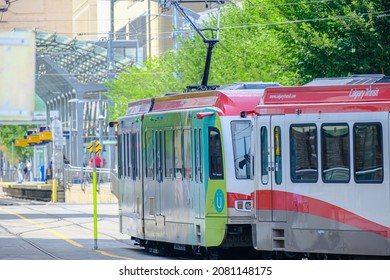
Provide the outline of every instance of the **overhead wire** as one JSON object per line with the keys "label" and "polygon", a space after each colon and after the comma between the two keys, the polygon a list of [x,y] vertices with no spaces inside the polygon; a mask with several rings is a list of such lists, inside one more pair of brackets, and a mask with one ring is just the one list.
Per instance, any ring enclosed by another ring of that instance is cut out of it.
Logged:
{"label": "overhead wire", "polygon": [[[226,29],[231,29],[248,28],[264,26],[281,25],[300,23],[308,22],[321,21],[331,21],[343,19],[349,19],[371,15],[377,15],[378,18],[383,17],[389,17],[390,10],[384,11],[370,12],[358,14],[353,15],[337,16],[322,18],[316,18],[296,20],[291,20],[280,22],[272,22],[266,23],[250,24],[231,26],[225,26],[220,28],[221,30]],[[150,20],[141,26],[134,28],[134,32],[125,32],[120,34],[122,34],[135,36],[144,35],[148,33],[137,32],[143,29],[147,24],[152,22],[159,18],[163,15],[163,11],[158,14],[153,16]],[[71,21],[75,22],[90,21],[92,20],[85,20],[77,19],[79,20],[58,19],[52,20],[22,20],[8,21],[8,23],[19,22],[17,23],[38,22],[62,22]],[[334,0],[316,0],[318,1],[295,2],[279,4],[272,5],[274,7],[291,5],[308,4],[316,4],[323,3],[334,2]],[[61,33],[68,35],[78,35],[84,33]],[[153,32],[150,34],[156,34],[171,33],[173,32]],[[95,19],[98,22],[106,21],[104,20]],[[119,21],[122,20],[129,20],[127,19],[115,19]],[[91,35],[93,34],[86,33],[86,35]],[[131,22],[128,23],[131,24]]]}

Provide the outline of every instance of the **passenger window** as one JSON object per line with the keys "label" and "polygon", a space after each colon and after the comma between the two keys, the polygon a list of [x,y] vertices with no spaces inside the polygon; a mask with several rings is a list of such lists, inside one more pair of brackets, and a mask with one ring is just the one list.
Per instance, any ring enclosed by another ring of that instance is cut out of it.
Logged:
{"label": "passenger window", "polygon": [[304,124],[302,125],[292,125],[290,128],[290,168],[291,180],[294,182],[316,182],[318,179],[318,169],[317,142],[317,133],[316,126],[312,124]]}
{"label": "passenger window", "polygon": [[357,183],[381,183],[383,180],[383,138],[381,125],[377,123],[362,123],[354,125],[354,176]]}
{"label": "passenger window", "polygon": [[203,181],[202,176],[202,156],[201,137],[201,130],[200,128],[198,129],[194,129],[193,141],[194,149],[194,163],[195,161],[194,171],[195,181],[197,182],[201,182]]}
{"label": "passenger window", "polygon": [[191,149],[192,145],[191,140],[192,140],[191,135],[191,130],[189,129],[183,129],[183,142],[184,162],[184,172],[185,178],[191,179],[192,177],[192,154]]}
{"label": "passenger window", "polygon": [[137,173],[138,160],[137,156],[138,150],[138,142],[137,133],[131,133],[131,173],[132,179],[135,180],[137,179]]}
{"label": "passenger window", "polygon": [[251,121],[231,121],[231,128],[232,138],[234,161],[235,171],[235,175],[237,179],[250,179],[250,150],[251,138],[250,140],[251,134]]}
{"label": "passenger window", "polygon": [[218,129],[210,126],[209,131],[209,166],[210,164],[209,171],[209,175],[211,179],[222,179],[224,178],[223,171],[223,163],[222,150],[220,133]]}
{"label": "passenger window", "polygon": [[145,135],[145,144],[146,148],[145,153],[145,159],[146,161],[145,166],[146,170],[145,174],[147,178],[153,178],[154,170],[154,162],[155,154],[154,156],[153,137],[153,132],[151,131],[146,131],[144,135]]}
{"label": "passenger window", "polygon": [[183,178],[183,174],[182,167],[183,169],[182,149],[182,136],[181,129],[177,129],[175,130],[174,131],[174,160],[175,174],[175,178],[181,179]]}
{"label": "passenger window", "polygon": [[173,173],[174,175],[173,169],[174,171],[173,164],[173,153],[174,147],[173,142],[174,144],[173,137],[173,130],[165,130],[167,131],[164,131],[165,155],[165,177],[168,178],[173,178]]}
{"label": "passenger window", "polygon": [[349,148],[349,128],[347,124],[327,124],[322,126],[321,130],[322,146],[321,144],[322,158],[322,178],[324,182],[349,182],[350,178],[350,171]]}
{"label": "passenger window", "polygon": [[130,176],[130,148],[131,150],[130,142],[130,138],[129,133],[126,133],[125,136],[125,152],[126,150],[125,157],[125,176],[128,177]]}
{"label": "passenger window", "polygon": [[155,131],[155,166],[156,178],[157,182],[162,182],[163,180],[163,158],[162,135],[162,131]]}
{"label": "passenger window", "polygon": [[203,158],[202,141],[202,129],[199,129],[199,138],[198,142],[199,148],[199,176],[200,182],[203,182]]}
{"label": "passenger window", "polygon": [[260,142],[261,150],[261,179],[263,184],[268,184],[268,169],[269,165],[268,156],[268,136],[267,127],[263,126],[260,130],[260,134],[261,144]]}
{"label": "passenger window", "polygon": [[123,140],[122,140],[124,136],[123,134],[120,134],[118,138],[118,164],[118,178],[122,178],[123,174],[123,164],[124,164],[122,155],[123,153]]}
{"label": "passenger window", "polygon": [[276,126],[274,129],[274,145],[275,165],[275,182],[278,186],[279,185],[282,183],[282,158],[281,154],[282,150],[281,143],[281,130],[279,126]]}

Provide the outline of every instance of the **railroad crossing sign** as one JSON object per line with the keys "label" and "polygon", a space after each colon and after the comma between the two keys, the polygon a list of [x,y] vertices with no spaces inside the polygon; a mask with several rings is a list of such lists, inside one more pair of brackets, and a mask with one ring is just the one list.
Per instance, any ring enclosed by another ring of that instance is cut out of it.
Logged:
{"label": "railroad crossing sign", "polygon": [[92,143],[87,147],[91,154],[92,153],[94,152],[94,144],[95,146],[95,153],[98,154],[99,154],[99,153],[102,149],[102,147],[98,141],[94,142],[96,143]]}

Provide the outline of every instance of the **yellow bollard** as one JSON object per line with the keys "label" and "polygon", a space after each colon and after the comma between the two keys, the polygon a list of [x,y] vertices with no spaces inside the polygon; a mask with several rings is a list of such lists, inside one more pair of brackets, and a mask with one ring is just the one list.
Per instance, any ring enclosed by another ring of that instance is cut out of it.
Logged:
{"label": "yellow bollard", "polygon": [[57,181],[58,180],[54,179],[52,181],[52,201],[53,203],[57,203]]}

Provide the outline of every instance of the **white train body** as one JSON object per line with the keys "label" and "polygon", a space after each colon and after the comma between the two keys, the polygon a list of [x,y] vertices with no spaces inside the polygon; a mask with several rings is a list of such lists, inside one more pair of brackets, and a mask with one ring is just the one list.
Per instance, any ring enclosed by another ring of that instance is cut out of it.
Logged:
{"label": "white train body", "polygon": [[266,89],[262,100],[255,110],[256,115],[252,137],[252,151],[254,184],[252,217],[253,243],[257,250],[290,253],[390,256],[390,153],[389,149],[390,123],[390,83],[320,86],[284,87]]}

